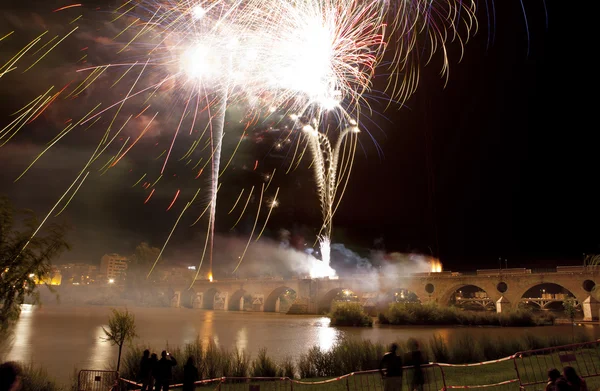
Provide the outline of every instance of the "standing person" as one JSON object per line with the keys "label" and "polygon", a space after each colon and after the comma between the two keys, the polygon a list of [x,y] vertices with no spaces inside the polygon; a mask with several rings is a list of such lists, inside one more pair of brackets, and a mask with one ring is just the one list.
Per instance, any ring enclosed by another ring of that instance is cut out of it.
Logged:
{"label": "standing person", "polygon": [[411,338],[408,342],[411,349],[408,359],[409,363],[407,364],[413,366],[413,376],[411,384],[411,391],[423,391],[425,380],[424,372],[421,366],[423,364],[427,364],[420,349],[419,344],[417,340]]}
{"label": "standing person", "polygon": [[142,384],[142,391],[152,391],[152,387],[150,384],[152,378],[150,356],[150,352],[147,348],[143,353],[143,356],[140,362],[140,377]]}
{"label": "standing person", "polygon": [[570,366],[563,367],[563,375],[565,379],[568,383],[572,391],[588,391],[587,385],[584,379],[579,376],[578,375],[574,368]]}
{"label": "standing person", "polygon": [[556,383],[559,379],[561,376],[560,371],[555,368],[550,368],[547,373],[548,377],[548,381],[546,386],[545,391],[555,391],[556,389]]}
{"label": "standing person", "polygon": [[398,345],[394,343],[390,347],[390,351],[384,354],[379,367],[384,380],[384,391],[400,391],[402,387],[402,359],[397,353]]}
{"label": "standing person", "polygon": [[161,359],[157,362],[156,369],[156,391],[168,391],[170,383],[172,379],[172,367],[177,365],[176,359],[170,355],[167,351],[161,351]]}
{"label": "standing person", "polygon": [[195,391],[196,386],[195,382],[199,380],[199,375],[198,368],[194,365],[195,361],[193,356],[189,356],[184,367],[183,391]]}
{"label": "standing person", "polygon": [[156,353],[152,353],[149,360],[150,377],[149,386],[149,391],[154,391],[155,380],[157,377],[157,371],[158,357]]}
{"label": "standing person", "polygon": [[0,365],[0,391],[19,391],[21,388],[21,369],[17,363],[13,362],[6,362]]}

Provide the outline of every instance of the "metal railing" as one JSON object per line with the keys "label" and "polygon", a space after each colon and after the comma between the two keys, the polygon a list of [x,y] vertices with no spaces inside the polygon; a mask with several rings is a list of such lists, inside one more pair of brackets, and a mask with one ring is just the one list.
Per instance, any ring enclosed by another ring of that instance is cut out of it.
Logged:
{"label": "metal railing", "polygon": [[[417,389],[421,391],[444,391],[454,389],[486,389],[486,391],[526,391],[543,389],[547,381],[547,371],[551,368],[561,369],[565,366],[572,366],[581,377],[585,378],[590,390],[600,389],[600,340],[582,343],[519,352],[501,359],[469,364],[456,364],[432,363],[421,366],[423,384],[414,384],[415,370],[412,366],[403,367],[402,391],[411,391]],[[286,377],[223,377],[195,382],[197,389],[223,391],[309,391],[324,389],[328,391],[383,391],[385,379],[379,370],[366,370],[352,373],[329,379],[313,381],[297,380]],[[476,367],[494,365],[500,368],[508,369],[514,367],[514,377],[509,375],[503,378],[488,379],[486,384],[465,385],[451,371],[464,371],[464,368],[472,368],[476,372]],[[141,388],[141,384],[125,379],[120,380],[129,390]],[[111,387],[99,388],[80,388],[79,391],[108,391]],[[80,385],[82,372],[92,372],[116,374],[116,372],[104,371],[80,371]],[[181,388],[183,384],[171,384],[170,389]],[[453,379],[453,383],[463,384],[448,384],[448,379]]]}
{"label": "metal railing", "polygon": [[78,391],[107,391],[112,389],[119,381],[119,375],[117,371],[101,370],[80,370],[78,374]]}
{"label": "metal railing", "polygon": [[547,383],[547,369],[552,368],[562,369],[565,366],[572,366],[582,378],[595,378],[600,376],[600,341],[596,341],[519,352],[513,355],[514,366],[520,383],[521,389],[537,389],[539,385]]}

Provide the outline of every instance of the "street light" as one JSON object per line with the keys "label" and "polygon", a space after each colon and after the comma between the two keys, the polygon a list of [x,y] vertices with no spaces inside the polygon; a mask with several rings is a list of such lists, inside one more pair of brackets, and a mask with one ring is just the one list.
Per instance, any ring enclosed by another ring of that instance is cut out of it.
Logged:
{"label": "street light", "polygon": [[109,284],[113,284],[114,282],[114,278],[113,280],[112,278],[108,280],[108,282]]}

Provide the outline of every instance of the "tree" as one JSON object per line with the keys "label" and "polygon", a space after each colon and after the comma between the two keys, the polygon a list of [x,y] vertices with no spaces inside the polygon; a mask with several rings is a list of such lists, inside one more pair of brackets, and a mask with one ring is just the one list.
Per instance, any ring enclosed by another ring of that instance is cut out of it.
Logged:
{"label": "tree", "polygon": [[134,315],[128,312],[128,310],[120,311],[116,309],[112,309],[112,316],[109,318],[108,329],[103,327],[103,330],[106,336],[104,340],[111,343],[113,345],[117,345],[119,349],[118,351],[117,372],[119,372],[122,349],[123,345],[126,341],[131,342],[137,337],[136,330],[135,319]]}
{"label": "tree", "polygon": [[17,212],[6,197],[0,197],[0,329],[4,330],[14,323],[20,316],[21,306],[27,297],[33,298],[34,303],[39,303],[39,294],[36,283],[43,281],[51,273],[51,261],[70,248],[65,239],[67,229],[64,224],[47,224],[36,233],[39,227],[39,223],[32,211],[26,210]]}
{"label": "tree", "polygon": [[572,297],[567,297],[563,302],[563,306],[565,314],[568,316],[571,321],[572,331],[572,338],[574,342],[574,321],[576,312],[576,308],[577,304],[576,299]]}
{"label": "tree", "polygon": [[152,285],[152,281],[147,280],[146,277],[152,266],[156,260],[160,252],[160,248],[152,247],[147,243],[142,241],[136,248],[134,253],[129,258],[129,262],[126,279],[126,295],[131,299],[135,300],[140,303],[145,303],[148,299],[149,292]]}

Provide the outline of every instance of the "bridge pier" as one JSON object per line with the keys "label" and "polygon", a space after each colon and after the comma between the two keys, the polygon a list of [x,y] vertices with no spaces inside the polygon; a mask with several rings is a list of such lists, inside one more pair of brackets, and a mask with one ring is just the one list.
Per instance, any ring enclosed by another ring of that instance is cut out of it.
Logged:
{"label": "bridge pier", "polygon": [[202,308],[203,300],[203,293],[199,292],[197,292],[192,296],[192,300],[191,305],[193,309],[200,309]]}
{"label": "bridge pier", "polygon": [[496,302],[496,312],[499,313],[505,312],[509,310],[510,309],[510,305],[511,303],[503,296],[501,296]]}
{"label": "bridge pier", "polygon": [[598,320],[598,318],[600,307],[600,302],[592,296],[590,295],[582,302],[582,306],[584,314],[584,321],[589,321]]}
{"label": "bridge pier", "polygon": [[214,298],[213,310],[228,310],[228,305],[229,293],[227,292],[216,292]]}
{"label": "bridge pier", "polygon": [[252,310],[258,312],[264,312],[264,295],[262,294],[254,294],[252,298]]}
{"label": "bridge pier", "polygon": [[171,298],[170,306],[173,308],[179,308],[181,304],[181,291],[174,291],[173,295]]}

